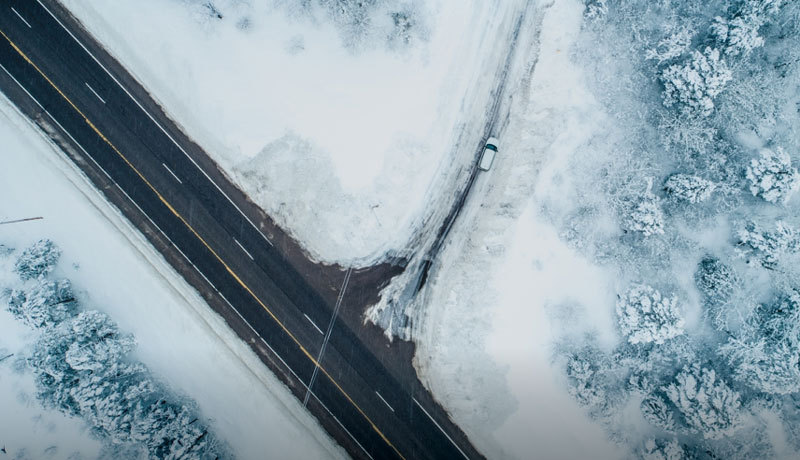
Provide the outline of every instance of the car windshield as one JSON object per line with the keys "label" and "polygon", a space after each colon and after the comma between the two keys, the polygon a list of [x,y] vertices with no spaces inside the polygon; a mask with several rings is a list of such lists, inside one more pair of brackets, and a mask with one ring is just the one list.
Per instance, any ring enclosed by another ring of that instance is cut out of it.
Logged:
{"label": "car windshield", "polygon": [[495,151],[497,151],[497,147],[491,144],[486,144],[486,148]]}

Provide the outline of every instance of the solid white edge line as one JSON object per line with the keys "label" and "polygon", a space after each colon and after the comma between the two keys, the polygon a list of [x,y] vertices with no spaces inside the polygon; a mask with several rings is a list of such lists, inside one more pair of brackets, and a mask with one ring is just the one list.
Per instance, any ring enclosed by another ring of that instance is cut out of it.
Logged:
{"label": "solid white edge line", "polygon": [[324,333],[316,324],[308,315],[304,313],[304,316],[314,327],[321,335],[324,335]]}
{"label": "solid white edge line", "polygon": [[386,401],[378,391],[375,391],[376,394],[381,401],[393,412],[395,412],[394,408]]}
{"label": "solid white edge line", "polygon": [[172,175],[175,180],[181,184],[183,184],[182,180],[164,163],[162,161],[162,166]]}
{"label": "solid white edge line", "polygon": [[213,283],[206,277],[204,273],[195,267],[196,268],[198,272],[208,284],[212,287],[215,292],[219,293],[219,291]]}
{"label": "solid white edge line", "polygon": [[412,396],[412,399],[416,404],[428,417],[456,448],[462,455],[465,459],[469,460],[469,458],[460,448],[453,440],[443,429],[421,404],[414,398]]}
{"label": "solid white edge line", "polygon": [[133,96],[113,75],[88,49],[83,43],[79,41],[75,35],[43,4],[41,0],[36,0],[40,5],[79,45],[106,73],[128,96],[154,123],[170,140],[201,172],[250,224],[268,243],[271,247],[273,244],[238,206],[233,201],[210,177],[181,146]]}
{"label": "solid white edge line", "polygon": [[28,27],[32,29],[32,27],[30,23],[26,20],[25,19],[20,13],[15,10],[15,8],[11,7],[11,10],[15,13],[17,17],[23,21]]}
{"label": "solid white edge line", "polygon": [[234,239],[235,243],[239,246],[242,251],[252,260],[254,261],[254,258],[249,251],[247,251],[241,243],[235,238]]}
{"label": "solid white edge line", "polygon": [[88,82],[85,82],[86,87],[104,104],[106,104],[105,100],[90,86]]}

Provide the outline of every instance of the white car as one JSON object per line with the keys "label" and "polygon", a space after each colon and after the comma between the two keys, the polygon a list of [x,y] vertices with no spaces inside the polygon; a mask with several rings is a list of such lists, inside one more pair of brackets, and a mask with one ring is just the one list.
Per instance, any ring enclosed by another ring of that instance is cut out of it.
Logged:
{"label": "white car", "polygon": [[480,162],[478,166],[480,170],[487,171],[491,168],[493,162],[497,152],[498,148],[499,140],[491,136],[486,142],[482,156]]}

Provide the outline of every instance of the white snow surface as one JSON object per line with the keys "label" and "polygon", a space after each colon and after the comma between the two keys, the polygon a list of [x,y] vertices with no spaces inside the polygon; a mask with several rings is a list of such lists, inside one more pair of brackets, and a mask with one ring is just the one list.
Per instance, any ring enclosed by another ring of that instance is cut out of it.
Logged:
{"label": "white snow surface", "polygon": [[561,241],[555,228],[540,211],[546,202],[569,208],[571,197],[557,195],[564,181],[569,181],[570,157],[603,127],[604,115],[584,83],[587,76],[570,59],[570,47],[579,31],[584,6],[578,0],[561,0],[554,2],[539,2],[538,62],[514,89],[510,123],[503,137],[503,147],[493,170],[479,178],[451,238],[435,267],[425,299],[426,306],[416,320],[412,334],[418,346],[415,363],[424,381],[487,458],[609,459],[626,455],[568,394],[564,372],[553,363],[553,344],[570,332],[577,341],[583,332],[595,330],[600,343],[611,348],[619,339],[612,319],[615,296],[615,275],[587,261]]}
{"label": "white snow surface", "polygon": [[[202,416],[208,420],[213,431],[230,446],[238,459],[280,458],[345,458],[345,454],[327,435],[316,421],[199,296],[116,210],[111,207],[64,155],[48,142],[3,98],[0,102],[0,136],[2,140],[0,178],[0,221],[41,215],[43,220],[0,226],[0,242],[22,249],[41,238],[51,238],[64,252],[53,276],[70,278],[83,306],[108,313],[124,332],[135,334],[138,344],[134,357],[146,365],[168,388],[197,402]],[[34,458],[66,458],[75,451],[87,458],[96,457],[100,444],[88,435],[81,421],[41,409],[36,400],[31,374],[16,374],[7,362],[0,364],[0,443],[15,453],[23,449]],[[0,348],[16,354],[33,340],[28,331],[4,310],[0,314]],[[54,451],[41,451],[52,444]]]}
{"label": "white snow surface", "polygon": [[[144,0],[133,2],[64,0],[71,12],[133,73],[186,131],[219,163],[225,172],[317,260],[358,266],[369,265],[389,256],[408,253],[412,237],[440,201],[449,199],[448,180],[471,161],[483,127],[474,121],[484,119],[498,62],[502,62],[513,20],[524,1],[436,0],[409,3],[419,9],[427,37],[395,50],[386,48],[379,40],[355,48],[345,46],[339,32],[322,11],[312,17],[297,12],[293,2],[269,1],[214,2],[225,13],[223,20],[211,19],[200,1]],[[472,130],[471,144],[460,150],[455,145],[464,129]],[[243,30],[239,26],[245,19],[249,26]]]}
{"label": "white snow surface", "polygon": [[[96,458],[100,452],[101,444],[90,436],[85,427],[63,414],[53,410],[44,410],[36,399],[33,376],[29,373],[19,373],[14,368],[14,362],[32,338],[32,332],[28,327],[16,320],[3,308],[0,312],[0,328],[3,332],[0,338],[0,358],[15,354],[0,362],[0,407],[3,411],[0,417],[0,447],[5,447],[10,458],[27,455],[31,458],[66,459],[76,454],[81,457],[71,458]],[[11,275],[11,271],[0,268],[0,282],[4,282],[6,276]]]}

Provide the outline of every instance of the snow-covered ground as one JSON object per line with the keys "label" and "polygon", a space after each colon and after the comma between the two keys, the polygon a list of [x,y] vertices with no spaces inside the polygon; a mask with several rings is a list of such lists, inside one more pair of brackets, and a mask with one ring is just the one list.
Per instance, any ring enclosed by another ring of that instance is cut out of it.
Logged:
{"label": "snow-covered ground", "polygon": [[593,424],[567,393],[561,374],[552,364],[552,345],[563,325],[557,320],[568,316],[554,307],[569,298],[590,306],[587,311],[596,313],[584,321],[610,322],[602,310],[610,295],[607,274],[576,255],[560,241],[554,229],[538,214],[537,203],[563,169],[572,151],[601,126],[602,115],[582,82],[586,77],[569,59],[569,49],[581,25],[583,6],[579,1],[561,0],[550,6],[541,1],[536,10],[541,17],[538,58],[534,69],[516,88],[509,126],[504,134],[502,150],[491,172],[480,178],[440,260],[425,297],[425,304],[412,335],[418,346],[415,363],[424,381],[484,454],[491,458],[617,458],[621,453],[607,439],[601,427]]}
{"label": "snow-covered ground", "polygon": [[11,458],[61,459],[72,458],[96,458],[100,452],[101,443],[92,437],[80,422],[54,410],[43,410],[36,398],[34,381],[32,374],[16,372],[14,365],[16,356],[30,343],[31,330],[14,318],[4,308],[0,312],[0,328],[3,332],[0,342],[0,359],[14,353],[0,364],[0,406],[3,412],[0,418],[0,447],[4,447]]}
{"label": "snow-covered ground", "polygon": [[[4,168],[0,168],[0,221],[41,215],[42,220],[0,226],[0,242],[22,249],[41,238],[51,238],[64,250],[56,275],[70,278],[83,305],[108,313],[124,332],[134,334],[139,344],[134,355],[173,391],[197,401],[202,416],[210,421],[213,431],[230,445],[238,458],[341,458],[345,456],[313,418],[245,345],[143,238],[85,180],[80,173],[3,99],[0,132]],[[0,364],[0,441],[14,457],[24,450],[30,458],[69,458],[73,452],[80,452],[83,458],[95,458],[101,446],[84,431],[81,421],[38,407],[30,374],[14,373],[11,358]],[[18,352],[30,342],[30,331],[15,321],[4,309],[0,313],[0,356]]]}
{"label": "snow-covered ground", "polygon": [[[327,9],[309,1],[310,11],[301,11],[300,2],[264,1],[185,2],[168,0],[146,0],[135,2],[65,0],[64,4],[148,89],[192,138],[196,139],[240,187],[318,260],[349,265],[369,265],[389,255],[407,254],[412,238],[431,214],[452,198],[452,187],[468,165],[481,138],[496,74],[508,48],[509,33],[525,1],[433,0],[426,2],[377,2],[377,12],[369,16],[374,31],[356,42],[332,20]],[[392,30],[389,12],[406,11],[411,19],[410,41],[387,43],[384,33]],[[342,8],[358,8],[345,1]]]}
{"label": "snow-covered ground", "polygon": [[[795,378],[788,377],[777,386],[753,390],[718,344],[746,348],[747,342],[727,338],[741,332],[709,325],[712,309],[700,299],[702,261],[712,256],[732,266],[730,278],[743,297],[724,303],[721,314],[746,316],[758,339],[760,323],[749,311],[798,311],[798,301],[771,304],[783,292],[797,292],[796,248],[769,238],[782,267],[763,267],[748,255],[740,228],[750,219],[774,225],[775,220],[793,220],[785,237],[797,242],[797,201],[770,204],[748,176],[764,155],[763,146],[793,146],[781,169],[787,177],[798,177],[797,65],[775,75],[771,59],[795,52],[798,38],[798,8],[779,9],[781,2],[741,2],[746,13],[717,4],[714,14],[689,2],[621,2],[615,10],[602,1],[557,0],[537,2],[542,19],[535,65],[515,89],[510,122],[502,137],[502,147],[492,171],[480,177],[448,243],[434,267],[421,309],[413,322],[412,337],[418,346],[415,364],[423,380],[484,454],[491,458],[691,458],[711,451],[720,458],[798,458]],[[732,70],[732,88],[705,87],[693,87],[717,97],[718,118],[692,117],[663,102],[665,64],[646,54],[652,48],[671,55],[663,59],[697,83],[685,60],[705,58],[691,48],[716,41]],[[679,339],[643,344],[627,340],[618,322],[617,297],[635,282],[650,282],[674,293],[680,305]],[[718,181],[717,201],[675,197],[663,181],[684,170]],[[747,40],[729,42],[705,31],[716,14],[745,17],[751,23]],[[630,224],[628,193],[655,202],[654,237]],[[751,359],[763,379],[783,377],[780,366],[764,364],[775,357],[756,355]],[[565,356],[582,347],[592,347],[585,366],[569,375]],[[683,385],[690,389],[664,397],[663,411],[654,417],[642,398],[657,398]],[[723,47],[749,46],[766,48],[749,56]],[[697,372],[689,370],[691,365],[707,367],[702,390]],[[726,277],[706,281],[715,289],[724,288]],[[791,196],[798,180],[781,192]],[[797,359],[794,347],[785,359]]]}

